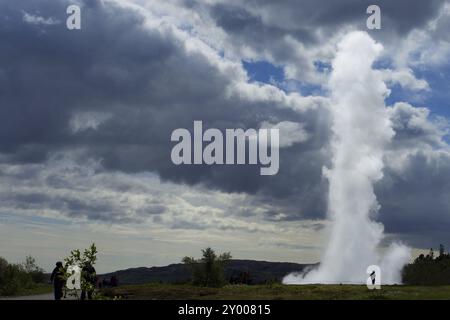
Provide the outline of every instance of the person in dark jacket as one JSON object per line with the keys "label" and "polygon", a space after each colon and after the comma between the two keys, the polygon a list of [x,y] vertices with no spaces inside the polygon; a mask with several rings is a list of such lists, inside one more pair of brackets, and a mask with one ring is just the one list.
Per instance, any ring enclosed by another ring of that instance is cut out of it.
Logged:
{"label": "person in dark jacket", "polygon": [[81,295],[81,300],[85,300],[86,298],[86,294],[88,299],[92,300],[93,293],[96,286],[97,279],[96,272],[95,268],[89,263],[82,268],[82,276],[84,280],[85,284],[83,287]]}
{"label": "person in dark jacket", "polygon": [[64,273],[63,266],[62,262],[58,261],[51,275],[50,280],[53,284],[54,288],[54,294],[55,300],[61,300],[62,296],[63,296],[64,278]]}
{"label": "person in dark jacket", "polygon": [[374,270],[370,275],[370,277],[372,281],[372,285],[374,285],[376,280],[376,274]]}
{"label": "person in dark jacket", "polygon": [[110,282],[110,286],[113,287],[117,287],[118,285],[118,279],[114,274],[112,277],[111,275]]}

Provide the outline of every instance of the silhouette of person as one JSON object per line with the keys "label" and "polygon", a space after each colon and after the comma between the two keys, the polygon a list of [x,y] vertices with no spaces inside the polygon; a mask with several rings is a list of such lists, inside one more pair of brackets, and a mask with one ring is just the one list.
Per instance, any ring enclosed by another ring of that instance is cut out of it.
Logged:
{"label": "silhouette of person", "polygon": [[376,278],[376,274],[374,270],[370,275],[372,281],[372,285],[376,284],[375,283]]}
{"label": "silhouette of person", "polygon": [[110,286],[113,287],[117,287],[118,285],[118,280],[116,276],[114,274],[112,277],[111,275],[110,282]]}
{"label": "silhouette of person", "polygon": [[53,284],[54,288],[54,294],[55,300],[61,300],[62,296],[63,296],[64,278],[64,273],[63,266],[62,262],[58,261],[51,275],[50,280]]}
{"label": "silhouette of person", "polygon": [[82,269],[82,276],[85,282],[85,285],[81,293],[81,300],[85,300],[87,295],[88,300],[92,300],[93,293],[97,282],[96,271],[94,267],[89,263],[87,263]]}

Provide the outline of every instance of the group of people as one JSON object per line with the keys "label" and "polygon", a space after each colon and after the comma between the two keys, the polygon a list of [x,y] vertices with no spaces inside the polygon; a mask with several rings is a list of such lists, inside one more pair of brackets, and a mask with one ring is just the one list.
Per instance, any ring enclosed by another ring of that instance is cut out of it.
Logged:
{"label": "group of people", "polygon": [[[94,291],[97,282],[96,269],[90,264],[88,263],[82,266],[81,275],[81,283],[83,284],[81,287],[81,300],[92,299]],[[61,300],[65,296],[64,291],[65,286],[66,288],[66,269],[63,265],[62,262],[58,261],[51,275],[50,280],[53,283],[55,300]]]}
{"label": "group of people", "polygon": [[118,278],[114,275],[113,274],[108,282],[108,280],[104,278],[100,281],[98,281],[98,287],[101,288],[106,288],[110,287],[110,288],[119,286],[118,285]]}

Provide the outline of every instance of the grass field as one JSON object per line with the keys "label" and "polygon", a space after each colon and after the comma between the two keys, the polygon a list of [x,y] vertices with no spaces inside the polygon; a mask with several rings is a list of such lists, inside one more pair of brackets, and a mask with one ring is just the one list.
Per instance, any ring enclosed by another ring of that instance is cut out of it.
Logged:
{"label": "grass field", "polygon": [[199,299],[207,300],[209,299],[218,300],[226,299],[239,300],[255,300],[259,299],[266,300],[291,300],[336,299],[340,300],[353,299],[359,300],[376,299],[450,299],[450,286],[402,286],[398,285],[390,286],[382,286],[381,290],[369,291],[365,285],[279,285],[256,285],[252,286],[244,285],[229,285],[222,288],[204,288],[187,285],[151,284],[137,285],[122,286],[117,288],[104,290],[104,294],[111,297],[116,296],[121,296],[125,299]]}
{"label": "grass field", "polygon": [[[445,299],[450,300],[450,286],[404,286],[400,285],[388,286],[382,286],[381,290],[370,291],[363,285],[282,285],[278,284],[272,285],[228,285],[222,288],[205,288],[188,285],[154,284],[146,284],[142,285],[132,285],[122,286],[112,289],[101,290],[104,296],[111,298],[117,296],[127,299],[146,300],[183,299],[206,300],[276,300],[317,300],[325,299],[340,300],[362,300],[375,299],[392,300],[403,299],[407,300],[414,299],[424,300],[429,299]],[[29,296],[52,292],[52,285],[39,285],[32,289],[21,290],[16,296]]]}
{"label": "grass field", "polygon": [[31,288],[23,288],[21,289],[13,295],[12,295],[8,297],[21,296],[28,296],[44,294],[53,292],[53,286],[50,284],[38,284]]}

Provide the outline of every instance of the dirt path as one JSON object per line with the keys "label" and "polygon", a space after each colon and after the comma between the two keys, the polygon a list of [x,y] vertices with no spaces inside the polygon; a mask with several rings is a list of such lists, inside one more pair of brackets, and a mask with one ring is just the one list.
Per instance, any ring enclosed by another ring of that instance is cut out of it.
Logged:
{"label": "dirt path", "polygon": [[0,300],[53,300],[54,298],[54,297],[53,293],[49,293],[47,294],[42,294],[36,295],[24,296],[12,297],[0,298]]}
{"label": "dirt path", "polygon": [[[0,297],[0,300],[54,300],[54,294],[52,293],[45,293],[47,294],[31,295],[27,296],[7,297]],[[76,298],[72,296],[66,296],[68,297],[61,299],[64,300],[76,300]]]}

